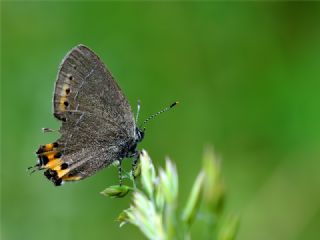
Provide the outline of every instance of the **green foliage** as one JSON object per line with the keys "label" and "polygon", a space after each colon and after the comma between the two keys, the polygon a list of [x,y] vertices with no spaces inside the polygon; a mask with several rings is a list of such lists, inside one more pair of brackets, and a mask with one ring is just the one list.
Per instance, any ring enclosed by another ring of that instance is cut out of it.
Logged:
{"label": "green foliage", "polygon": [[[234,216],[229,216],[224,222],[222,216],[225,197],[225,191],[221,176],[220,162],[217,159],[211,149],[206,149],[203,161],[203,168],[198,175],[194,183],[188,198],[186,204],[181,213],[177,212],[178,192],[178,174],[175,165],[168,158],[166,161],[166,169],[160,168],[157,175],[154,165],[146,151],[142,151],[140,158],[141,174],[141,188],[134,188],[133,197],[131,206],[123,211],[118,217],[121,226],[127,223],[132,224],[139,228],[144,235],[149,239],[191,239],[190,231],[194,221],[202,221],[199,217],[200,214],[208,216],[208,220],[204,222],[210,233],[208,239],[227,240],[231,240],[235,239],[238,227],[238,217]],[[111,197],[124,197],[131,188],[127,186],[110,186],[101,193]],[[201,205],[205,206],[201,211]]]}
{"label": "green foliage", "polygon": [[129,192],[131,188],[125,185],[120,185],[122,186],[116,185],[112,186],[111,186],[102,191],[101,194],[107,196],[114,198],[121,198],[127,195]]}

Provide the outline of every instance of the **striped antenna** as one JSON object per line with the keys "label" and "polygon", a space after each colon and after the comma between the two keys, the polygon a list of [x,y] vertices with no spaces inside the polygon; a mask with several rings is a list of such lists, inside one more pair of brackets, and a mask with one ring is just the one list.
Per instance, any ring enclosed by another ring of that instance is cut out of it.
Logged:
{"label": "striped antenna", "polygon": [[178,104],[180,102],[175,102],[173,103],[169,106],[158,112],[152,115],[145,120],[144,121],[141,126],[141,127],[146,124],[146,123],[160,114],[161,114],[169,110]]}

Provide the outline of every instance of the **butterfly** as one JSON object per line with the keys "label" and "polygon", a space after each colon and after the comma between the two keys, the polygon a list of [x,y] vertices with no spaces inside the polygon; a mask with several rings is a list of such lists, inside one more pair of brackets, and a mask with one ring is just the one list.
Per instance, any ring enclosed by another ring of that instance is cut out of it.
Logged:
{"label": "butterfly", "polygon": [[[135,120],[127,99],[116,82],[111,73],[96,54],[90,49],[83,45],[78,45],[69,51],[62,61],[58,73],[53,96],[53,116],[62,122],[59,131],[61,135],[55,142],[41,145],[37,151],[38,163],[33,167],[33,171],[44,170],[44,174],[54,185],[58,186],[65,182],[75,181],[87,178],[116,161],[119,161],[119,170],[120,186],[122,182],[121,170],[121,163],[124,158],[133,158],[133,168],[140,157],[136,146],[144,139],[145,128],[137,127],[138,116],[140,108],[139,103]],[[146,119],[144,123],[161,113],[168,110],[178,103],[176,101],[168,107]]]}

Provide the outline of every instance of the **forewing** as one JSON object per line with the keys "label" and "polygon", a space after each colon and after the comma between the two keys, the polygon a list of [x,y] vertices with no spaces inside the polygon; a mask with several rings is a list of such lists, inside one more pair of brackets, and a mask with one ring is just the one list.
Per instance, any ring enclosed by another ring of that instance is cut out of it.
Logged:
{"label": "forewing", "polygon": [[135,126],[130,105],[110,73],[95,53],[84,45],[78,45],[69,52],[64,59],[60,67],[56,83],[53,102],[54,108],[54,116],[63,122],[60,131],[62,135],[59,141],[64,144],[68,152],[76,151],[86,146],[102,142],[107,145],[119,139],[133,138]]}

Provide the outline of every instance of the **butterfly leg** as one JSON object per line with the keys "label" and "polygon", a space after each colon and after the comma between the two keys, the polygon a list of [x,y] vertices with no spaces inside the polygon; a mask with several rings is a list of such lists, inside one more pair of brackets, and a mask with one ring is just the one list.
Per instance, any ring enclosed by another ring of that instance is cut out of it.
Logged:
{"label": "butterfly leg", "polygon": [[42,132],[44,133],[55,132],[56,130],[49,128],[42,128]]}
{"label": "butterfly leg", "polygon": [[122,183],[122,160],[119,160],[118,170],[119,180],[119,184],[121,187]]}

